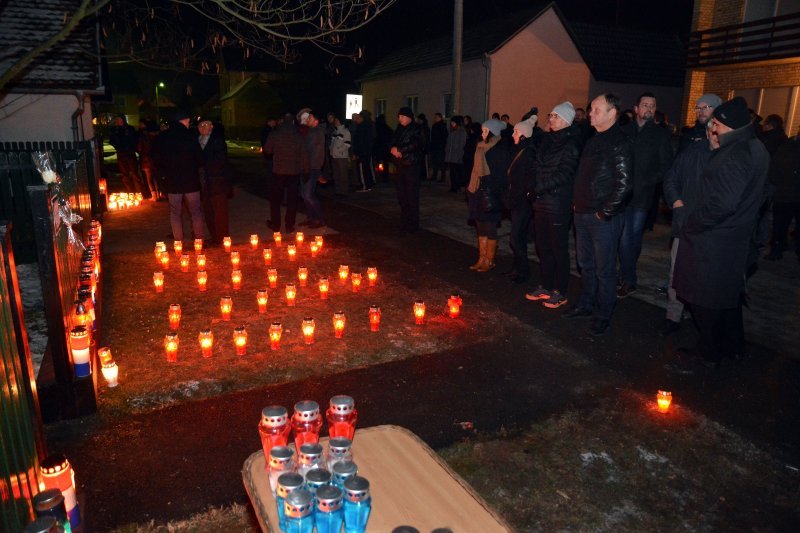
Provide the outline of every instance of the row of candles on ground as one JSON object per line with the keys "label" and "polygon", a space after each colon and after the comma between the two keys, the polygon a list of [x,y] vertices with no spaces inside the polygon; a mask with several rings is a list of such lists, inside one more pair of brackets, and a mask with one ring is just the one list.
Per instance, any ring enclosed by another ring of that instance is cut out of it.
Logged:
{"label": "row of candles on ground", "polygon": [[108,195],[107,206],[109,210],[114,210],[125,209],[138,206],[143,202],[143,197],[142,193],[115,192]]}
{"label": "row of candles on ground", "polygon": [[[340,284],[345,285],[349,278],[353,292],[359,292],[363,282],[363,277],[361,273],[350,273],[349,265],[340,265],[338,272]],[[208,279],[208,273],[205,269],[205,256],[200,254],[197,258],[197,282],[199,291],[204,293],[207,289]],[[165,276],[162,270],[153,273],[153,284],[156,293],[163,293],[165,285]],[[327,299],[330,288],[330,283],[328,277],[322,276],[317,280],[321,299]],[[233,290],[241,290],[243,275],[241,270],[235,268],[231,273],[231,282]],[[307,267],[302,266],[297,269],[297,277],[300,287],[307,287],[310,272]],[[279,276],[276,268],[268,268],[267,273],[267,278],[270,288],[277,288]],[[376,267],[368,267],[367,272],[368,286],[373,287],[377,284],[378,276],[378,271]],[[293,301],[289,301],[289,294],[294,292],[295,284],[286,284],[287,302],[293,306]],[[188,264],[185,269],[182,264],[182,271],[188,271]]]}
{"label": "row of candles on ground", "polygon": [[[291,244],[287,245],[287,254],[291,261],[295,258],[298,250],[305,242],[305,236],[303,232],[295,232],[295,244]],[[309,243],[309,250],[313,258],[323,249],[324,243],[324,238],[320,235],[315,235],[314,240]],[[231,236],[225,236],[222,241],[223,247],[226,253],[235,254],[236,259],[234,266],[238,265],[239,252],[233,251],[232,246],[233,242]],[[160,254],[167,252],[165,242],[161,241],[157,241],[155,247],[155,252],[156,260],[160,262]],[[202,254],[204,243],[203,239],[198,238],[193,241],[193,247],[195,255]],[[180,239],[173,242],[173,250],[177,256],[183,256],[183,243]],[[259,242],[259,236],[256,234],[251,234],[249,240],[250,246],[253,251],[258,250]],[[283,238],[280,232],[273,233],[273,241],[276,247],[281,247],[283,242]],[[271,248],[264,248],[264,260],[271,259]]]}
{"label": "row of candles on ground", "polygon": [[[371,509],[371,498],[367,479],[358,475],[358,467],[353,461],[352,448],[357,418],[353,397],[338,395],[331,398],[326,413],[329,437],[327,456],[319,442],[322,420],[318,403],[310,400],[296,402],[291,420],[284,406],[269,406],[264,408],[258,426],[272,492],[275,497],[280,531],[311,533],[315,526],[318,533],[340,533],[343,523],[346,532],[359,533],[365,531]],[[289,434],[294,433],[294,450],[289,445]],[[293,458],[297,449],[297,463]]]}
{"label": "row of candles on ground", "polygon": [[[176,362],[179,346],[179,336],[175,331],[166,334],[164,344],[168,362]],[[212,357],[214,341],[213,333],[210,328],[199,331],[198,340],[203,357]],[[247,328],[242,325],[233,330],[233,339],[237,355],[247,355]],[[272,322],[268,330],[271,350],[280,350],[283,328],[281,322]],[[305,344],[313,344],[315,339],[316,323],[312,317],[307,317],[302,320],[301,329]],[[338,311],[333,314],[332,323],[335,339],[343,338],[347,319],[344,311]],[[377,305],[372,305],[367,313],[371,331],[376,332],[380,330],[381,310]],[[177,330],[180,324],[181,316],[181,308],[179,304],[171,304],[168,311],[169,324],[172,330]],[[448,301],[449,316],[456,319],[460,315],[461,298],[454,294]],[[417,300],[414,304],[413,310],[416,324],[421,325],[425,324],[425,303]],[[231,297],[221,297],[220,309],[223,320],[230,320],[233,304]],[[263,301],[264,309],[267,301]],[[261,310],[261,300],[259,306]]]}

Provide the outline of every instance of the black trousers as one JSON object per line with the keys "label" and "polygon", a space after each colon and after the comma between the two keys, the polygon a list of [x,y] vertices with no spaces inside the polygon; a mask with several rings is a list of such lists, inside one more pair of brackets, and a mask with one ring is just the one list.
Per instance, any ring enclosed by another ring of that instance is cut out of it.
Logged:
{"label": "black trousers", "polygon": [[401,225],[403,229],[410,231],[415,231],[419,229],[419,209],[420,187],[420,163],[414,163],[409,165],[398,165],[398,172],[396,178],[396,188],[398,201],[401,211]]}
{"label": "black trousers", "polygon": [[285,217],[285,229],[287,233],[293,232],[295,227],[299,190],[299,175],[285,175],[273,173],[271,182],[270,195],[270,205],[271,227],[273,231],[280,231],[281,227],[281,203],[283,199],[284,190],[286,190],[287,203]]}
{"label": "black trousers", "polygon": [[786,248],[788,230],[792,220],[794,218],[796,228],[794,238],[796,246],[796,252],[800,255],[800,223],[800,202],[782,203],[775,202],[773,205],[773,219],[772,234],[773,244],[782,250]]}
{"label": "black trousers", "polygon": [[227,193],[223,192],[204,195],[204,212],[207,226],[212,238],[213,242],[218,243],[222,242],[223,237],[230,235],[229,224],[229,202]]}
{"label": "black trousers", "polygon": [[530,268],[528,256],[528,242],[529,230],[533,212],[529,202],[525,200],[511,210],[511,228],[509,238],[510,247],[513,253],[513,269],[520,277],[528,277],[530,274]]}
{"label": "black trousers", "polygon": [[450,184],[450,192],[457,192],[461,188],[466,186],[464,175],[464,165],[455,163],[449,163]]}
{"label": "black trousers", "polygon": [[718,362],[724,357],[731,357],[736,358],[744,353],[745,347],[741,302],[736,308],[728,309],[712,309],[694,304],[690,304],[691,313],[699,334],[697,350],[706,361]]}
{"label": "black trousers", "polygon": [[557,213],[534,211],[534,223],[536,250],[540,261],[540,272],[543,287],[548,290],[558,290],[562,295],[567,293],[570,269],[570,262],[568,246],[571,217],[571,212]]}

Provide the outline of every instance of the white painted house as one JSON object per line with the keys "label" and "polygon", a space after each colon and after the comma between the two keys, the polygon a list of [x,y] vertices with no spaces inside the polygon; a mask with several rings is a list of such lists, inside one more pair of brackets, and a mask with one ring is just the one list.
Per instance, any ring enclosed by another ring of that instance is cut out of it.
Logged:
{"label": "white painted house", "polygon": [[[682,102],[685,56],[684,45],[674,36],[660,33],[594,25],[567,21],[555,4],[551,3],[536,10],[530,10],[463,30],[462,97],[458,114],[473,116],[473,120],[484,120],[494,112],[509,114],[515,122],[534,105],[539,107],[542,117],[561,101],[569,100],[577,107],[583,107],[598,94],[612,92],[621,96],[623,108],[633,107],[640,92],[651,91],[656,95],[658,108],[666,113],[671,122],[678,122]],[[396,51],[380,61],[360,80],[365,106],[376,115],[385,114],[390,125],[395,122],[397,109],[403,105],[430,116],[437,111],[449,116],[452,110],[452,38],[448,35]]]}

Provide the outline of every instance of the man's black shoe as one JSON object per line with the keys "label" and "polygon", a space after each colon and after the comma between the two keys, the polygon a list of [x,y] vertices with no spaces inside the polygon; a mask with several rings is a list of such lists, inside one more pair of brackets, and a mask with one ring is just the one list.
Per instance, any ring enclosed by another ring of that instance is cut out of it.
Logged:
{"label": "man's black shoe", "polygon": [[677,332],[680,327],[680,323],[672,320],[666,319],[658,326],[658,332],[660,336],[667,336],[673,333]]}
{"label": "man's black shoe", "polygon": [[563,313],[561,317],[565,319],[575,319],[590,318],[592,315],[592,309],[586,309],[576,305],[572,307]]}
{"label": "man's black shoe", "polygon": [[592,321],[590,328],[590,333],[594,336],[600,336],[606,333],[609,328],[610,324],[609,320],[603,319],[597,319]]}

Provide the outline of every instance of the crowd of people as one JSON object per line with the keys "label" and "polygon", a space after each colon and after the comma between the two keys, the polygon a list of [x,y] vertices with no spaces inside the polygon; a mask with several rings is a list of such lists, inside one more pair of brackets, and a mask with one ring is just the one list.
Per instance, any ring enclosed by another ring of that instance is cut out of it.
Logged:
{"label": "crowd of people", "polygon": [[[509,116],[496,113],[482,124],[467,116],[434,114],[433,125],[407,107],[399,108],[394,132],[380,115],[374,122],[366,109],[344,121],[334,113],[320,114],[309,108],[267,122],[261,137],[262,150],[269,169],[270,229],[292,233],[297,225],[318,228],[325,225],[316,187],[331,181],[337,196],[370,191],[379,180],[388,181],[390,166],[401,214],[400,230],[410,234],[420,230],[420,182],[449,182],[450,193],[465,192],[469,224],[476,228],[478,258],[469,268],[480,273],[495,269],[500,221],[511,218],[509,245],[514,258],[508,276],[513,283],[527,284],[532,277],[527,246],[532,239],[539,261],[539,285],[525,292],[525,297],[550,309],[563,308],[563,319],[589,319],[591,335],[602,335],[609,329],[616,304],[638,290],[637,268],[644,232],[653,225],[662,201],[672,213],[670,278],[665,287],[668,302],[665,320],[657,327],[660,335],[672,335],[689,313],[700,334],[696,349],[681,354],[675,369],[688,370],[698,363],[714,367],[725,357],[738,358],[745,352],[742,318],[746,277],[752,272],[762,246],[772,244],[766,259],[781,260],[786,249],[791,223],[800,221],[800,140],[786,136],[780,116],[757,117],[740,96],[725,102],[715,94],[705,94],[695,102],[695,123],[677,135],[657,108],[656,95],[645,91],[630,110],[622,111],[620,99],[613,94],[599,94],[585,110],[566,101],[555,106],[539,126],[539,111],[535,106],[513,126]],[[147,120],[138,133],[119,117],[110,136],[124,184],[131,190],[149,190],[151,199],[168,198],[174,239],[183,240],[182,213],[189,213],[194,234],[218,244],[228,232],[228,200],[233,192],[224,136],[210,120],[200,118],[193,128],[188,115],[180,113],[164,132]],[[580,282],[577,300],[569,305],[570,262],[569,243],[573,230]],[[305,220],[296,223],[299,199],[305,203]],[[800,260],[800,231],[794,230],[795,250]]]}

